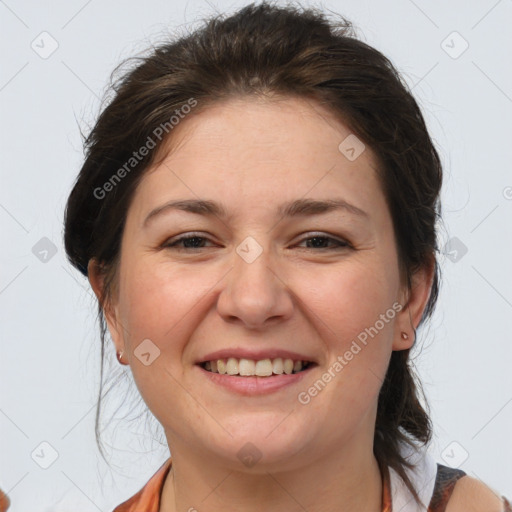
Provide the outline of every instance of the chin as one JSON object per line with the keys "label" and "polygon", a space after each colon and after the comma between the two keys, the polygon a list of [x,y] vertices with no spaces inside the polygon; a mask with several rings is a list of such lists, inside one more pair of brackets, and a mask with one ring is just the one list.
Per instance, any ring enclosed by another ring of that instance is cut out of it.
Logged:
{"label": "chin", "polygon": [[[226,434],[216,442],[211,440],[207,450],[217,452],[219,457],[228,459],[232,470],[260,473],[279,469],[283,469],[297,463],[297,454],[306,450],[307,446],[318,436],[312,435],[312,430],[306,425],[297,425],[295,420],[291,419],[293,414],[283,421],[283,412],[279,414],[267,414],[261,417],[261,412],[258,418],[248,418],[246,423],[239,417],[235,425],[224,421],[223,426],[231,435]],[[212,441],[217,446],[212,446]]]}

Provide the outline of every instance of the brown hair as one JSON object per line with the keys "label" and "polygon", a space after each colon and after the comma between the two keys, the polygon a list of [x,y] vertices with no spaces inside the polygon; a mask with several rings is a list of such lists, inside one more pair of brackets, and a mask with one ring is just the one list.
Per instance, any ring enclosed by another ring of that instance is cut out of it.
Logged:
{"label": "brown hair", "polygon": [[[435,224],[440,215],[439,195],[442,179],[440,159],[427,130],[420,108],[391,62],[378,51],[357,38],[352,24],[343,17],[330,22],[324,13],[314,8],[280,7],[265,2],[246,6],[231,16],[212,16],[200,29],[152,49],[150,55],[135,58],[135,65],[116,80],[112,79],[113,98],[103,110],[85,142],[86,158],[67,203],[65,218],[65,249],[72,264],[86,276],[89,259],[95,258],[101,263],[105,278],[104,294],[97,306],[101,332],[101,380],[96,415],[97,440],[102,397],[106,326],[103,313],[113,289],[125,219],[134,192],[143,173],[153,162],[162,142],[172,136],[170,119],[196,101],[195,113],[217,101],[235,96],[275,94],[307,97],[327,106],[366,144],[371,147],[378,160],[378,175],[393,220],[401,275],[410,288],[412,275],[420,268],[433,265],[433,285],[420,325],[432,314],[438,296],[439,270],[435,254],[438,250]],[[393,351],[385,380],[380,391],[374,441],[374,452],[379,464],[392,467],[404,480],[417,500],[417,495],[403,468],[412,466],[400,454],[399,443],[429,444],[432,434],[431,422],[419,399],[420,388],[412,369],[408,350]],[[156,148],[132,162],[133,151],[148,144],[150,138]],[[167,136],[157,140],[158,127],[164,127]]]}

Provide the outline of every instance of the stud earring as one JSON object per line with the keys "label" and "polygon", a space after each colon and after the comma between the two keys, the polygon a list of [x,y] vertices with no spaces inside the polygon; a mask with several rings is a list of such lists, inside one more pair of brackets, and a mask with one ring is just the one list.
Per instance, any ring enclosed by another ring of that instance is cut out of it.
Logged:
{"label": "stud earring", "polygon": [[117,358],[120,364],[124,365],[128,365],[128,363],[122,361],[122,356],[124,352],[122,351],[117,351]]}
{"label": "stud earring", "polygon": [[406,340],[410,337],[409,336],[406,332],[402,331],[401,334],[402,339]]}

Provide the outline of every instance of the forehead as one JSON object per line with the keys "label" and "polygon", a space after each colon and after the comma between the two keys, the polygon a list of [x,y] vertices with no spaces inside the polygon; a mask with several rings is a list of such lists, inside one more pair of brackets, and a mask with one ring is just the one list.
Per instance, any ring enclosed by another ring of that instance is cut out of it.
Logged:
{"label": "forehead", "polygon": [[[347,137],[356,138],[349,127],[327,107],[311,99],[291,96],[265,98],[250,96],[245,96],[224,100],[195,110],[175,127],[168,138],[168,143],[161,148],[176,159],[189,156],[189,152],[196,151],[197,158],[211,156],[216,158],[234,159],[257,153],[259,161],[278,159],[281,163],[286,160],[295,161],[306,157],[306,162],[322,154],[339,156],[340,150],[339,146]],[[366,157],[372,157],[370,148],[365,148]]]}
{"label": "forehead", "polygon": [[147,171],[136,192],[134,202],[139,215],[173,198],[192,198],[199,199],[217,197],[237,208],[275,205],[302,197],[321,198],[342,196],[345,200],[363,209],[376,208],[383,205],[383,199],[376,175],[376,161],[371,149],[363,144],[347,126],[321,105],[311,100],[294,97],[267,99],[249,97],[232,99],[212,105],[184,119],[172,131],[155,165]]}

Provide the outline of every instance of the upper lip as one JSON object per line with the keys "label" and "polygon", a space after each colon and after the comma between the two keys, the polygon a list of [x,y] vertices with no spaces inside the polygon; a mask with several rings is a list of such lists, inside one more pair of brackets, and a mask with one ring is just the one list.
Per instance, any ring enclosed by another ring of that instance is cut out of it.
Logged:
{"label": "upper lip", "polygon": [[255,360],[272,359],[280,358],[285,359],[291,359],[294,361],[307,361],[317,363],[313,357],[302,354],[296,352],[279,349],[253,350],[238,348],[227,348],[212,352],[204,356],[195,363],[197,364],[201,364],[209,361],[230,358]]}

